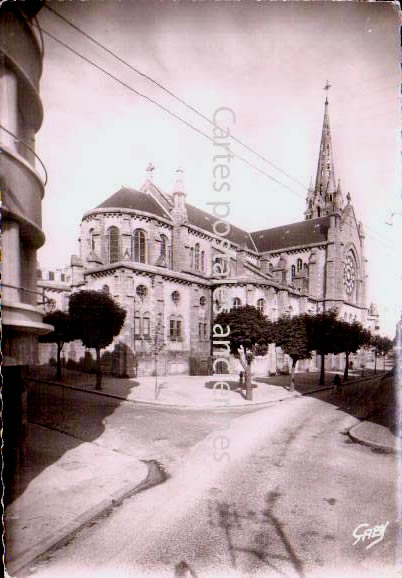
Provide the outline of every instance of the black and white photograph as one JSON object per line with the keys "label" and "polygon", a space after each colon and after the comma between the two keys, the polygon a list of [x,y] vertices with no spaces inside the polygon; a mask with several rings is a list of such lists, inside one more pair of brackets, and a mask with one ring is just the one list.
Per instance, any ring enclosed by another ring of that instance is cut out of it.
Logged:
{"label": "black and white photograph", "polygon": [[398,2],[382,1],[154,0],[0,0],[0,188],[2,204],[2,405],[3,561],[7,577],[24,578],[394,578],[402,572],[401,494],[402,202],[401,163],[401,14]]}

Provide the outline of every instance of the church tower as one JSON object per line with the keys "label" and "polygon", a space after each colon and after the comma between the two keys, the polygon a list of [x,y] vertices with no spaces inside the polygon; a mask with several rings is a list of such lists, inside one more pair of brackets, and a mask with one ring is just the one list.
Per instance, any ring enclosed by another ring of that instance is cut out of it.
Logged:
{"label": "church tower", "polygon": [[[326,97],[322,132],[319,155],[316,178],[314,188],[311,183],[307,193],[305,219],[313,219],[328,215],[337,211],[343,207],[343,200],[340,181],[336,184],[329,117],[329,108],[328,97]],[[329,89],[330,85],[327,83],[325,90]]]}

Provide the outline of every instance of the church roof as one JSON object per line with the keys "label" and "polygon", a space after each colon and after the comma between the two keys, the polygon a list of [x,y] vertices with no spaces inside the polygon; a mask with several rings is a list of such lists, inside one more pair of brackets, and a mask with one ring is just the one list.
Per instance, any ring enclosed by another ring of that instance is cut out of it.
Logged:
{"label": "church roof", "polygon": [[[307,220],[265,230],[249,233],[230,224],[230,231],[224,238],[240,246],[253,251],[262,252],[273,251],[303,245],[327,241],[327,233],[329,226],[329,216]],[[163,218],[170,218],[168,214],[155,199],[153,195],[127,187],[123,187],[95,208],[100,209],[108,208],[119,209],[128,209],[142,211]],[[210,233],[215,234],[213,226],[218,218],[190,204],[186,204],[188,224]]]}
{"label": "church roof", "polygon": [[[123,187],[95,208],[100,209],[105,208],[124,209],[128,209],[141,211],[165,218],[170,218],[167,213],[155,199],[151,194],[133,189],[128,187]],[[186,206],[189,224],[211,233],[216,234],[213,229],[213,224],[219,219],[208,213],[192,205],[186,203]],[[250,234],[232,225],[231,224],[229,234],[223,237],[240,246],[245,246],[249,249],[255,251],[255,249]],[[221,231],[224,232],[223,226]]]}
{"label": "church roof", "polygon": [[128,209],[141,211],[165,218],[169,218],[167,214],[156,200],[149,194],[127,187],[122,187],[121,189],[112,195],[102,203],[96,207],[97,209],[104,208],[111,208]]}
{"label": "church roof", "polygon": [[273,251],[297,246],[323,242],[327,241],[327,234],[330,220],[329,216],[319,218],[306,220],[291,224],[251,233],[251,236],[259,252]]}
{"label": "church roof", "polygon": [[[218,234],[214,231],[213,224],[220,219],[190,204],[186,204],[188,219],[190,224],[213,234]],[[222,237],[240,246],[246,246],[247,249],[255,251],[255,247],[253,244],[250,234],[230,224],[230,230],[228,234]],[[222,226],[217,228],[218,232],[225,233],[225,227]]]}

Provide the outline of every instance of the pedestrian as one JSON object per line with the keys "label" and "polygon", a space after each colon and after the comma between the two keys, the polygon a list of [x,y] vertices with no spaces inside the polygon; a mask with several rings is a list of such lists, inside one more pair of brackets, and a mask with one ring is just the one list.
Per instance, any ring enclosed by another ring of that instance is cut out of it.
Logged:
{"label": "pedestrian", "polygon": [[341,379],[338,373],[334,377],[333,385],[336,392],[339,390],[339,391],[342,389],[340,389],[342,385]]}

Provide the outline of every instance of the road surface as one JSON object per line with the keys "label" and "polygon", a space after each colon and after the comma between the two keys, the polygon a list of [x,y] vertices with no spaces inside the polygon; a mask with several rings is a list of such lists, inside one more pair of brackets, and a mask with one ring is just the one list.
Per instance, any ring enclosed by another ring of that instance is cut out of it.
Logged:
{"label": "road surface", "polygon": [[[212,578],[250,576],[346,577],[355,576],[382,578],[395,575],[398,519],[397,496],[397,458],[354,443],[347,436],[347,429],[358,421],[355,417],[318,398],[331,396],[323,393],[315,398],[297,398],[251,413],[216,422],[214,431],[203,437],[175,463],[172,477],[165,483],[127,500],[110,515],[85,528],[65,547],[53,553],[32,570],[37,578],[94,577],[195,576]],[[372,545],[374,538],[356,541],[359,533],[386,523],[383,539]],[[181,430],[175,415],[169,415],[170,430]],[[196,431],[200,426],[192,412],[192,420]]]}

